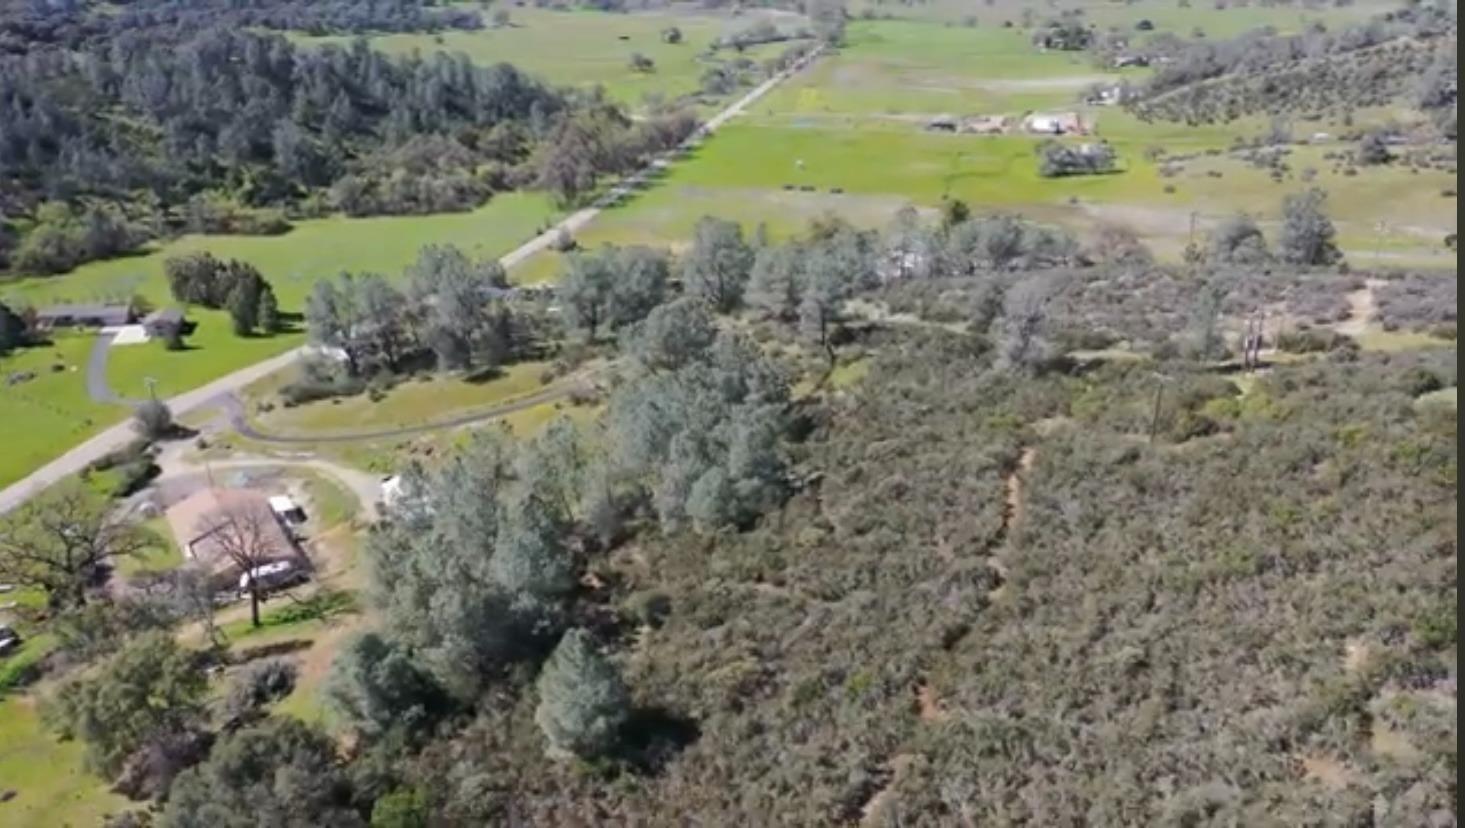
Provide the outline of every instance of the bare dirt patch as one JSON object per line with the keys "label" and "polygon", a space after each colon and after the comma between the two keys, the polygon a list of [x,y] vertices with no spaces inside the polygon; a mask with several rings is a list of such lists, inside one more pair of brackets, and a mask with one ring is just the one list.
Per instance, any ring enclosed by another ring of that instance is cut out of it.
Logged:
{"label": "bare dirt patch", "polygon": [[948,715],[929,683],[923,682],[916,687],[916,703],[918,716],[923,722],[937,722],[945,720]]}
{"label": "bare dirt patch", "polygon": [[1329,757],[1314,754],[1299,757],[1304,778],[1317,781],[1331,788],[1341,790],[1353,784],[1358,780],[1355,772],[1342,763]]}
{"label": "bare dirt patch", "polygon": [[1377,307],[1375,290],[1385,284],[1381,279],[1367,279],[1364,287],[1349,293],[1347,297],[1350,309],[1349,317],[1345,321],[1338,323],[1335,329],[1338,333],[1355,337],[1364,334],[1377,315]]}
{"label": "bare dirt patch", "polygon": [[1351,674],[1355,674],[1361,671],[1366,665],[1371,653],[1367,643],[1358,639],[1351,639],[1345,643],[1343,665],[1345,671]]}

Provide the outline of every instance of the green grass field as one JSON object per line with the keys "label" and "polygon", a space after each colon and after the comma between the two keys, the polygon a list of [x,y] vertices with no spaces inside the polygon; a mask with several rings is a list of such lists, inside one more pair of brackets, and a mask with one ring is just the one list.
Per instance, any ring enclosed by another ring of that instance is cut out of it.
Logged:
{"label": "green grass field", "polygon": [[127,415],[125,407],[95,404],[88,399],[84,379],[87,358],[93,343],[90,335],[58,335],[53,344],[20,350],[0,359],[0,380],[27,372],[34,372],[34,379],[0,387],[0,416],[8,436],[0,453],[0,486],[8,485],[54,457]]}
{"label": "green grass field", "polygon": [[[1106,74],[1074,54],[1037,51],[1022,30],[898,20],[851,22],[846,46],[778,89],[677,164],[650,189],[599,216],[577,239],[585,248],[604,243],[649,243],[675,248],[686,240],[697,217],[707,213],[741,221],[750,231],[761,222],[774,239],[802,229],[812,217],[833,212],[863,226],[881,226],[904,203],[935,209],[946,196],[963,199],[978,213],[1002,210],[1065,225],[1084,236],[1101,220],[1130,226],[1164,259],[1177,260],[1191,232],[1192,213],[1199,234],[1235,211],[1249,211],[1275,239],[1283,196],[1310,186],[1325,188],[1341,245],[1356,263],[1379,261],[1398,266],[1453,267],[1453,257],[1441,242],[1456,226],[1454,201],[1441,195],[1454,187],[1454,175],[1439,169],[1412,171],[1402,165],[1364,167],[1349,175],[1325,154],[1350,148],[1344,144],[1294,145],[1287,160],[1292,172],[1280,182],[1229,152],[1237,138],[1252,139],[1267,130],[1266,118],[1252,117],[1213,126],[1142,122],[1117,107],[1081,107],[1076,100],[1084,85]],[[1041,138],[1019,134],[988,136],[927,132],[922,126],[933,115],[1007,114],[1014,116],[1039,108],[1080,111],[1097,123],[1097,135],[1117,150],[1122,170],[1113,175],[1046,179],[1039,176],[1035,149]],[[561,256],[547,252],[515,269],[513,278],[529,283],[557,278]],[[1162,162],[1147,160],[1153,148],[1189,157],[1174,176],[1162,176]],[[1341,123],[1294,123],[1294,136],[1342,132]],[[1358,124],[1385,120],[1395,114],[1384,110],[1357,113]],[[1140,4],[1124,14],[1141,15]]]}
{"label": "green grass field", "polygon": [[[1309,9],[1297,4],[1269,7],[1253,1],[1244,6],[1236,2],[1222,3],[1227,8],[1217,8],[1214,0],[1192,0],[1186,8],[1175,0],[1135,0],[1131,2],[1092,2],[1065,4],[1065,8],[1079,6],[1085,11],[1085,20],[1105,29],[1113,27],[1129,32],[1140,19],[1150,19],[1157,31],[1187,35],[1198,26],[1210,37],[1229,37],[1260,26],[1272,26],[1284,33],[1298,32],[1314,21],[1331,26],[1362,19],[1398,7],[1392,0],[1359,0],[1341,8],[1330,2]],[[979,3],[968,0],[936,0],[898,8],[871,0],[850,3],[850,13],[858,15],[868,10],[876,14],[894,14],[900,17],[940,23],[960,23],[968,18],[975,18],[979,29],[1001,28],[1004,21],[1011,21],[1016,28],[1021,22],[1024,9],[1031,9],[1036,22],[1042,22],[1053,12],[1043,6],[1022,0],[997,0]]]}
{"label": "green grass field", "polygon": [[[68,274],[0,283],[0,298],[14,307],[64,301],[87,302],[140,295],[158,307],[171,304],[162,264],[169,256],[200,250],[253,263],[273,285],[285,312],[298,312],[313,282],[345,271],[378,272],[395,278],[426,244],[455,244],[477,257],[499,256],[530,238],[556,216],[547,198],[539,194],[517,193],[498,196],[479,210],[461,214],[355,219],[335,217],[298,223],[291,232],[278,237],[188,236],[162,244],[144,255],[88,264]],[[27,349],[0,359],[0,377],[27,370],[37,371],[36,380],[4,388],[0,396],[0,418],[28,438],[0,453],[0,485],[7,485],[128,414],[124,407],[91,404],[84,388],[84,370],[91,337],[66,336],[53,347]],[[155,379],[160,397],[179,393],[303,343],[303,333],[241,338],[233,335],[225,312],[191,308],[187,315],[199,323],[186,351],[168,352],[157,342],[112,348],[108,361],[108,383],[121,396],[145,397],[147,377]],[[54,375],[48,369],[57,353],[68,370]]]}
{"label": "green grass field", "polygon": [[[540,377],[549,365],[543,362],[525,362],[507,366],[495,377],[481,381],[468,381],[456,376],[425,375],[407,380],[394,387],[378,402],[366,394],[315,402],[293,407],[276,406],[273,410],[254,415],[253,420],[260,429],[272,433],[297,435],[349,433],[418,425],[497,405],[543,389]],[[255,384],[248,392],[253,400],[272,400],[279,385],[289,380],[289,376],[271,376]]]}
{"label": "green grass field", "polygon": [[[724,12],[692,10],[610,13],[587,10],[566,11],[518,7],[510,8],[511,27],[429,34],[388,34],[369,38],[373,47],[395,55],[442,51],[463,54],[482,66],[504,61],[555,84],[582,87],[601,85],[613,99],[636,106],[650,93],[669,99],[697,91],[708,63],[701,55],[719,36],[742,29],[761,18],[778,19],[768,12],[750,11],[735,18]],[[776,54],[789,44],[779,43],[748,48],[742,55],[756,61]],[[630,69],[629,58],[634,53],[644,54],[656,64],[653,72],[640,72]],[[680,44],[668,44],[661,40],[661,31],[671,25],[680,28],[684,39]],[[293,37],[300,44],[345,43],[351,40],[345,37]]]}
{"label": "green grass field", "polygon": [[9,696],[0,701],[0,790],[16,791],[15,797],[7,802],[0,802],[0,823],[10,828],[87,828],[99,825],[107,814],[120,812],[133,806],[124,798],[109,792],[104,782],[84,771],[82,759],[84,748],[80,742],[61,742],[42,726],[33,696]]}

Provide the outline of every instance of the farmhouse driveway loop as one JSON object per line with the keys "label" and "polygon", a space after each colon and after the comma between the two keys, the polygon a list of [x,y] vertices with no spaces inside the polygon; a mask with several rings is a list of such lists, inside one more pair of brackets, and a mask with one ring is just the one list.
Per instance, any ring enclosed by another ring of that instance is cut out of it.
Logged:
{"label": "farmhouse driveway loop", "polygon": [[[664,168],[677,151],[690,147],[742,112],[778,85],[812,64],[823,52],[822,45],[791,66],[765,81],[711,118],[679,147],[654,160],[644,168],[615,186],[591,206],[570,215],[543,233],[502,257],[499,262],[507,269],[549,247],[562,232],[572,234],[593,220],[600,212],[631,193],[649,178],[652,172]],[[8,512],[63,478],[81,471],[90,462],[124,445],[135,437],[130,422],[123,422],[106,429],[20,480],[0,490],[0,514]],[[235,392],[255,381],[288,366],[301,356],[304,348],[297,348],[247,367],[165,401],[176,418],[199,409],[223,404],[227,407]],[[88,391],[112,394],[105,382],[105,352],[101,358],[100,386],[93,386],[91,365],[88,366]],[[469,423],[518,410],[511,407],[494,414],[480,412],[467,419]],[[548,401],[543,399],[532,403],[527,398],[507,405],[526,407]],[[431,426],[435,428],[451,427],[456,424],[451,421]],[[358,435],[339,439],[361,439]],[[94,348],[92,359],[99,359]]]}
{"label": "farmhouse driveway loop", "polygon": [[107,380],[107,362],[116,334],[109,332],[97,334],[89,355],[85,375],[86,386],[89,398],[95,403],[126,405],[134,406],[143,401],[119,396],[111,388]]}

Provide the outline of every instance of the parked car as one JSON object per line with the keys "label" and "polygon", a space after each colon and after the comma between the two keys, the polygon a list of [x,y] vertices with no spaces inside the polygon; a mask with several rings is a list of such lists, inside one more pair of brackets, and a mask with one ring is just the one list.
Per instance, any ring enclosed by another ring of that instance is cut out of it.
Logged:
{"label": "parked car", "polygon": [[0,656],[5,656],[9,654],[19,647],[22,642],[21,637],[11,628],[4,625],[0,625]]}
{"label": "parked car", "polygon": [[[290,561],[276,561],[256,567],[252,571],[254,581],[261,591],[265,594],[302,583],[308,579],[307,571]],[[249,574],[241,573],[238,582],[238,591],[241,598],[249,594]]]}

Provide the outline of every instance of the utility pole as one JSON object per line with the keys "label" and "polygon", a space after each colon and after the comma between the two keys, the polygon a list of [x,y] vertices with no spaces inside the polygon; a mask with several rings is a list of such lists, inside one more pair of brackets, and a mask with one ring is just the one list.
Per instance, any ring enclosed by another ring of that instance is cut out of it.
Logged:
{"label": "utility pole", "polygon": [[1151,423],[1149,430],[1149,443],[1153,445],[1157,432],[1162,403],[1163,391],[1168,378],[1161,374],[1156,373],[1154,376],[1157,380],[1156,391]]}

